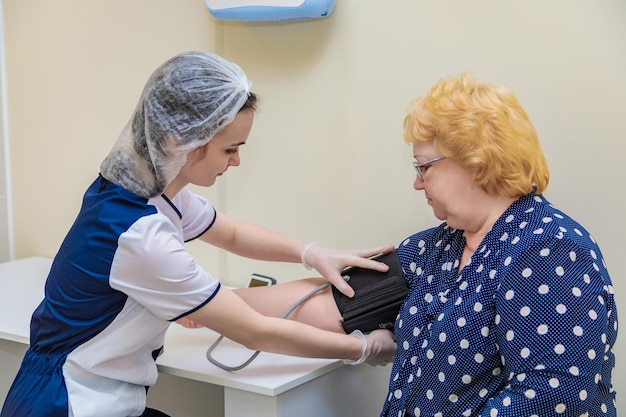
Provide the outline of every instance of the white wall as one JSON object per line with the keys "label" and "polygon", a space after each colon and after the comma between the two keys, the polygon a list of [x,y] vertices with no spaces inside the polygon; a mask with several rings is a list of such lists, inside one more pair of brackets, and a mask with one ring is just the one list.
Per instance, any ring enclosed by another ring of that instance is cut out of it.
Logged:
{"label": "white wall", "polygon": [[[218,52],[239,63],[248,73],[263,101],[249,142],[242,150],[242,166],[232,170],[206,193],[221,211],[309,240],[341,247],[357,247],[398,242],[414,231],[437,223],[420,193],[413,191],[410,149],[401,140],[401,122],[410,99],[425,93],[440,77],[470,70],[484,80],[501,83],[515,91],[537,128],[553,173],[546,197],[586,226],[601,246],[612,277],[619,307],[626,294],[624,252],[626,198],[622,193],[626,107],[626,4],[623,0],[575,1],[516,1],[338,0],[336,10],[327,20],[293,23],[257,24],[215,22],[207,13],[202,0],[97,0],[86,2],[78,0],[4,0],[16,257],[53,256],[79,208],[81,196],[129,116],[146,77],[161,62],[179,51],[198,48]],[[260,264],[193,245],[192,250],[200,264],[232,285],[242,284],[251,271],[272,275],[284,281],[308,274],[301,266]],[[626,407],[626,360],[620,353],[626,351],[626,341],[618,339],[615,381],[620,409]]]}

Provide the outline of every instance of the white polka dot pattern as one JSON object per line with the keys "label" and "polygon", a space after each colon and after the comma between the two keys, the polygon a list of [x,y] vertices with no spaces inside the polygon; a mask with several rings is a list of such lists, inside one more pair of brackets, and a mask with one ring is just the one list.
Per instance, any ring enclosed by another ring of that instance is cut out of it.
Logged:
{"label": "white polka dot pattern", "polygon": [[415,234],[401,243],[399,254],[411,291],[397,320],[395,331],[399,348],[392,369],[389,391],[381,416],[591,416],[616,417],[615,395],[610,381],[615,362],[612,349],[617,335],[617,316],[612,285],[598,246],[582,226],[552,206],[541,196],[529,195],[518,200],[501,216],[460,274],[456,273],[465,243],[463,232],[443,225]]}

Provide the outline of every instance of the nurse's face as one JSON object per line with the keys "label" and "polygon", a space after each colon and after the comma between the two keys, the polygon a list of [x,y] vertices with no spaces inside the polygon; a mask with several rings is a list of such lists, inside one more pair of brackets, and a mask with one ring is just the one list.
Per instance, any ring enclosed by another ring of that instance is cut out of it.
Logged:
{"label": "nurse's face", "polygon": [[189,153],[186,163],[181,172],[187,182],[199,186],[209,186],[213,185],[218,177],[225,173],[229,166],[238,166],[240,162],[239,150],[240,146],[246,143],[254,120],[254,111],[251,109],[247,109],[238,113],[233,122],[224,128],[221,132],[214,136],[208,144]]}

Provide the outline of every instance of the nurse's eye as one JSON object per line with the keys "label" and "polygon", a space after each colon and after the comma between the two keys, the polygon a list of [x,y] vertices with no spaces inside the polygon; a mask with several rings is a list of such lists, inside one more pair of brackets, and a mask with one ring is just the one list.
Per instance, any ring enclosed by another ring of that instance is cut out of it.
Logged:
{"label": "nurse's eye", "polygon": [[226,152],[229,156],[230,155],[238,153],[238,148],[234,148],[232,149],[227,149]]}

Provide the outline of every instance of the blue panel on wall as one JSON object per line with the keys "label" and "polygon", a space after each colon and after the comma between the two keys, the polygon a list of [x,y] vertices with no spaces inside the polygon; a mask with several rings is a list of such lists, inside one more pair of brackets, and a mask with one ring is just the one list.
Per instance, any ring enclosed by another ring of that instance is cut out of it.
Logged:
{"label": "blue panel on wall", "polygon": [[304,20],[324,18],[330,15],[334,9],[335,5],[335,0],[204,0],[209,11],[216,19],[236,21],[255,22],[265,22],[288,21]]}

